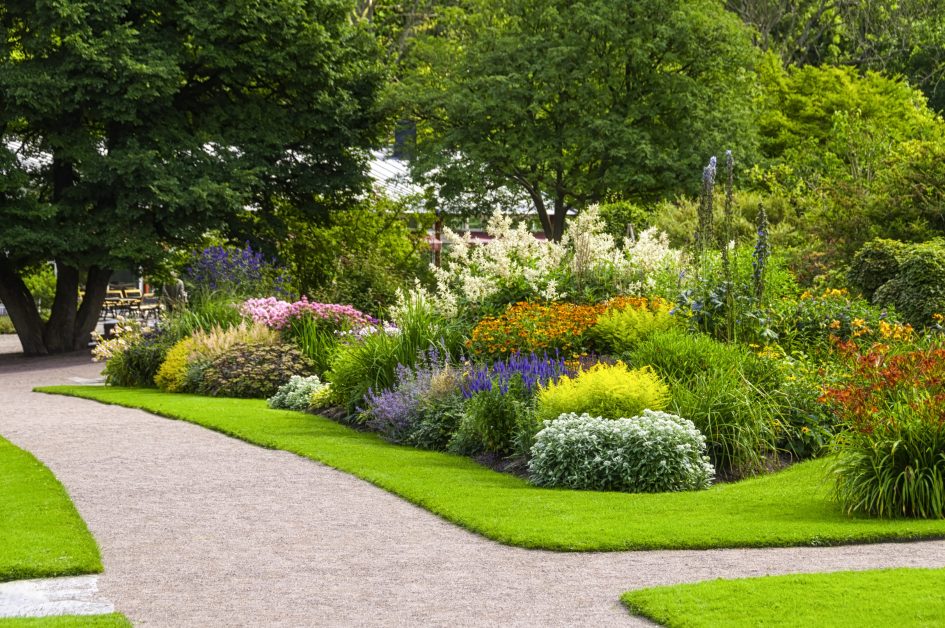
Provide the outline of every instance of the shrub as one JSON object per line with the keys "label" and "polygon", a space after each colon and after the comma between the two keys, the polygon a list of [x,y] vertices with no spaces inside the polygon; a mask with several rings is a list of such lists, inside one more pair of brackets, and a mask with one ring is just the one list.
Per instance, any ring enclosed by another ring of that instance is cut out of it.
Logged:
{"label": "shrub", "polygon": [[847,277],[850,285],[856,288],[868,301],[872,301],[876,291],[881,286],[898,275],[901,260],[908,247],[904,244],[895,240],[881,239],[875,239],[867,243],[857,252],[852,261]]}
{"label": "shrub", "polygon": [[[854,338],[859,342],[872,342],[888,336],[898,324],[889,314],[859,298],[851,296],[846,290],[826,289],[818,294],[807,291],[796,301],[786,300],[780,302],[776,308],[779,322],[776,326],[782,346],[808,351],[821,352],[830,349],[833,339],[849,340]],[[903,328],[898,331],[907,335],[912,332]]]}
{"label": "shrub", "polygon": [[194,344],[194,360],[211,360],[238,345],[274,345],[280,342],[279,334],[259,324],[246,325],[245,321],[234,326],[228,327],[213,326],[207,331],[197,330],[192,337]]}
{"label": "shrub", "polygon": [[768,455],[774,451],[776,439],[775,426],[781,412],[776,395],[782,383],[782,374],[765,359],[755,355],[741,346],[721,343],[703,335],[690,334],[680,330],[672,330],[654,335],[640,343],[629,356],[635,366],[650,366],[670,383],[672,411],[692,421],[707,438],[710,457],[716,467],[733,476],[740,476],[761,470]]}
{"label": "shrub", "polygon": [[320,394],[327,385],[320,380],[316,374],[306,377],[295,375],[290,378],[288,382],[282,385],[273,396],[267,400],[268,407],[275,409],[286,409],[300,411],[304,411],[309,408],[313,395]]}
{"label": "shrub", "polygon": [[165,358],[167,352],[175,342],[176,338],[164,329],[142,330],[138,323],[131,321],[121,321],[115,331],[115,337],[110,340],[100,340],[93,354],[96,359],[106,359],[104,373],[107,385],[141,387],[153,387],[156,375]]}
{"label": "shrub", "polygon": [[606,305],[578,305],[567,303],[545,304],[522,302],[510,306],[502,315],[483,318],[473,329],[467,346],[473,355],[493,359],[500,359],[516,352],[524,354],[534,353],[538,354],[559,352],[569,355],[582,351],[585,343],[582,335],[595,324],[598,316],[606,309]]}
{"label": "shrub", "polygon": [[178,338],[192,335],[198,331],[209,331],[214,328],[228,329],[244,322],[244,318],[231,295],[224,293],[208,293],[191,300],[185,308],[176,308],[161,321],[161,327],[167,330]]}
{"label": "shrub", "polygon": [[598,317],[596,324],[589,330],[589,335],[593,340],[597,350],[604,353],[619,354],[630,350],[643,338],[655,332],[671,328],[676,322],[670,313],[671,309],[669,303],[661,299],[657,298],[652,300],[642,299],[640,304],[628,304],[622,307],[612,307]]}
{"label": "shrub", "polygon": [[830,469],[834,479],[834,495],[846,512],[866,514],[881,517],[945,518],[945,421],[940,411],[932,413],[928,407],[921,414],[903,407],[902,414],[868,434],[855,431],[844,435],[837,446],[838,456]]}
{"label": "shrub", "polygon": [[945,349],[935,346],[926,349],[895,352],[887,345],[876,345],[865,352],[851,345],[841,347],[850,363],[850,372],[845,380],[824,390],[823,401],[834,411],[845,430],[837,441],[838,458],[832,470],[835,481],[835,495],[845,510],[886,517],[903,516],[930,518],[945,518],[945,413],[941,410],[945,397]]}
{"label": "shrub", "polygon": [[12,323],[11,319],[7,316],[0,316],[0,334],[12,334],[17,333]]}
{"label": "shrub", "polygon": [[332,357],[330,370],[326,375],[332,386],[334,396],[350,410],[355,410],[369,390],[378,391],[390,389],[396,384],[398,364],[410,368],[431,348],[435,348],[442,355],[458,356],[462,345],[456,330],[449,322],[433,312],[430,304],[416,297],[401,302],[394,315],[398,328],[385,327],[374,330],[370,333],[347,336]]}
{"label": "shrub", "polygon": [[656,492],[690,490],[708,488],[715,471],[705,455],[705,438],[690,421],[667,413],[644,410],[641,417],[610,419],[567,413],[552,421],[546,421],[542,430],[536,436],[529,467],[532,482],[537,485],[578,489],[635,492]]}
{"label": "shrub", "polygon": [[187,373],[191,363],[192,357],[196,350],[197,343],[191,336],[177,342],[167,353],[154,379],[154,383],[162,390],[168,392],[180,392],[186,389],[187,381]]}
{"label": "shrub", "polygon": [[580,372],[573,377],[563,376],[557,381],[542,387],[537,395],[536,415],[539,420],[550,420],[564,413],[585,413],[612,419],[638,415],[645,409],[659,410],[665,407],[669,397],[667,387],[653,370],[648,367],[631,370],[622,361],[615,364],[598,364]]}
{"label": "shrub", "polygon": [[310,375],[313,371],[313,364],[294,346],[285,344],[265,345],[237,344],[210,361],[203,370],[200,386],[200,392],[214,396],[220,396],[254,398],[267,398],[273,396],[281,386],[290,380],[293,375]]}
{"label": "shrub", "polygon": [[457,453],[471,454],[485,452],[501,455],[510,455],[527,452],[530,442],[524,446],[520,435],[529,440],[535,431],[528,426],[535,423],[520,376],[516,376],[508,384],[504,391],[498,387],[476,393],[467,400],[461,428],[464,437],[460,439]]}
{"label": "shrub", "polygon": [[902,257],[897,275],[875,290],[874,301],[880,305],[892,305],[905,321],[915,326],[931,326],[936,316],[945,313],[945,244],[941,239],[911,246]]}
{"label": "shrub", "polygon": [[396,384],[390,388],[376,393],[370,390],[366,396],[364,413],[367,417],[365,424],[394,442],[406,442],[425,413],[440,400],[459,395],[460,389],[460,373],[445,360],[441,359],[437,351],[431,349],[413,368],[398,364]]}
{"label": "shrub", "polygon": [[451,440],[458,429],[464,415],[465,405],[465,400],[462,395],[454,393],[443,397],[434,397],[427,400],[419,409],[418,415],[412,429],[406,438],[406,443],[419,448],[443,451],[447,450]]}

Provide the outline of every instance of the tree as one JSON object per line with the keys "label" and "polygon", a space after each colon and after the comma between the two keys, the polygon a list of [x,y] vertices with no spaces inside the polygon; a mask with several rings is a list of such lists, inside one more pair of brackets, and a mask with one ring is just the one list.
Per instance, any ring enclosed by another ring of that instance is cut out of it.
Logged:
{"label": "tree", "polygon": [[686,188],[709,154],[727,146],[746,158],[754,153],[748,93],[754,53],[746,27],[715,0],[641,0],[637,2],[541,0],[470,0],[463,9],[441,10],[436,28],[416,38],[411,53],[410,70],[394,91],[407,116],[418,121],[416,156],[411,165],[419,177],[438,183],[443,194],[453,197],[486,180],[494,187],[508,186],[526,193],[535,207],[547,237],[561,238],[567,211],[602,199],[611,192],[646,199]]}
{"label": "tree", "polygon": [[[326,199],[349,198],[363,188],[365,151],[378,135],[374,102],[380,79],[377,50],[369,34],[352,20],[351,6],[343,0],[212,1],[208,0],[7,0],[0,8],[0,135],[0,293],[27,355],[82,349],[97,321],[112,268],[152,268],[170,247],[190,247],[209,228],[223,228],[253,210],[259,220],[271,215],[277,202],[290,202],[304,211],[316,211]],[[48,322],[44,323],[22,278],[24,271],[47,259],[56,261],[58,286]]]}
{"label": "tree", "polygon": [[848,65],[862,71],[870,70],[906,76],[912,84],[923,90],[934,108],[945,110],[945,4],[937,0],[770,0],[726,0],[726,7],[736,13],[755,30],[755,41],[761,48],[778,53],[786,66],[834,64]]}

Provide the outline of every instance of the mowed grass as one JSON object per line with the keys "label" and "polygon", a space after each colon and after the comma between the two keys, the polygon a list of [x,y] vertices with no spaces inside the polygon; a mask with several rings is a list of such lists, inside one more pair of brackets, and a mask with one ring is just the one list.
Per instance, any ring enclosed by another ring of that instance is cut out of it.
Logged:
{"label": "mowed grass", "polygon": [[624,594],[622,600],[632,612],[673,628],[798,627],[822,626],[860,628],[866,626],[893,626],[900,628],[941,626],[945,620],[945,569],[890,569],[858,572],[845,572],[708,581],[699,583],[638,590]]}
{"label": "mowed grass", "polygon": [[945,537],[945,520],[880,520],[845,516],[826,496],[825,461],[806,462],[778,473],[735,483],[718,485],[704,492],[653,494],[629,494],[536,488],[517,477],[492,471],[462,457],[389,444],[373,434],[359,432],[323,418],[302,413],[267,409],[264,401],[204,397],[164,393],[149,389],[68,386],[37,389],[42,392],[69,395],[135,408],[201,425],[264,447],[289,451],[354,475],[402,497],[465,528],[507,545],[556,550],[608,550],[747,547],[837,544],[889,540]]}
{"label": "mowed grass", "polygon": [[99,573],[102,569],[98,547],[63,487],[48,469],[29,453],[0,437],[0,581],[32,578]]}
{"label": "mowed grass", "polygon": [[122,614],[109,614],[105,615],[56,616],[27,618],[0,618],[0,628],[131,628],[132,624]]}

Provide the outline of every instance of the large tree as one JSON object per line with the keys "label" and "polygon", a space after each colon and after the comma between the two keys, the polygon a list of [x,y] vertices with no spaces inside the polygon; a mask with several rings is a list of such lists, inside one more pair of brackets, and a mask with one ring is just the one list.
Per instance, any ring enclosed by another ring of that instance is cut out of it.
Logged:
{"label": "large tree", "polygon": [[[223,228],[251,208],[264,219],[278,202],[291,202],[303,211],[324,207],[325,200],[352,195],[364,185],[364,151],[377,137],[374,101],[380,78],[376,44],[352,17],[353,3],[333,0],[6,0],[0,7],[0,281],[0,293],[27,354],[69,351],[86,346],[99,314],[112,269],[152,267],[170,247],[191,245],[209,228]],[[43,321],[21,277],[32,265],[55,260],[58,274],[56,296],[48,322]]]}
{"label": "large tree", "polygon": [[749,86],[755,52],[747,28],[716,0],[585,0],[469,0],[460,6],[441,11],[435,24],[413,40],[404,77],[394,92],[407,115],[419,123],[414,171],[439,184],[442,194],[455,196],[484,181],[520,190],[533,202],[547,236],[561,238],[568,207],[578,208],[614,193],[643,199],[688,188],[683,181],[697,182],[700,166],[711,153],[730,146],[744,159],[754,151],[750,121]]}

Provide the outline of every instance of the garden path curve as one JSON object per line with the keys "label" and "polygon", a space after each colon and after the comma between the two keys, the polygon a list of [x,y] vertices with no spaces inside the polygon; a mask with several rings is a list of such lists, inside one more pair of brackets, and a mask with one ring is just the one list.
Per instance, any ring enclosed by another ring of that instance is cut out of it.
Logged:
{"label": "garden path curve", "polygon": [[509,548],[476,536],[359,479],[285,452],[266,450],[188,423],[163,419],[138,411],[71,398],[30,393],[32,386],[70,383],[71,378],[93,378],[100,368],[81,356],[32,360],[0,355],[0,433],[44,462],[64,484],[101,547],[105,569],[99,591],[138,626],[455,626],[644,625],[619,606],[619,594],[632,588],[713,578],[895,566],[945,566],[945,541],[820,548],[567,554]]}

